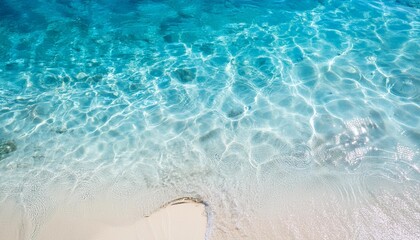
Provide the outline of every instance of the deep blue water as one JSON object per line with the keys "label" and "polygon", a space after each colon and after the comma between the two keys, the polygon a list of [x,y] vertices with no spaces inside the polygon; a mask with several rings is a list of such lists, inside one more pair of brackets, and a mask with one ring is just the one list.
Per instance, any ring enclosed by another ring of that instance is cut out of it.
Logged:
{"label": "deep blue water", "polygon": [[172,199],[187,196],[203,199],[211,207],[208,239],[315,239],[323,236],[328,239],[418,239],[420,219],[419,185],[420,139],[420,3],[416,0],[342,0],[260,0],[142,0],[15,1],[0,0],[0,203],[13,202],[30,224],[22,224],[23,239],[35,239],[52,212],[60,206],[59,192],[68,196],[66,201],[76,205],[80,202],[110,201],[118,212],[143,216]]}

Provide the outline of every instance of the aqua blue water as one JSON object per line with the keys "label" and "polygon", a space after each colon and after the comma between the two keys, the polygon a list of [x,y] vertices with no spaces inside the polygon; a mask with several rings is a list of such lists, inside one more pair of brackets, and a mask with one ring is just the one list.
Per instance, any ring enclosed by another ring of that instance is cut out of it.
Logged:
{"label": "aqua blue water", "polygon": [[[418,239],[420,220],[420,3],[416,0],[322,0],[212,0],[130,0],[26,1],[0,0],[0,203],[13,202],[16,206],[16,213],[24,219],[16,225],[22,232],[22,239],[36,239],[44,224],[63,202],[74,205],[110,202],[117,215],[144,216],[170,200],[186,196],[198,197],[208,204],[209,223],[207,239],[355,239]],[[6,218],[2,210],[0,206],[0,220]]]}

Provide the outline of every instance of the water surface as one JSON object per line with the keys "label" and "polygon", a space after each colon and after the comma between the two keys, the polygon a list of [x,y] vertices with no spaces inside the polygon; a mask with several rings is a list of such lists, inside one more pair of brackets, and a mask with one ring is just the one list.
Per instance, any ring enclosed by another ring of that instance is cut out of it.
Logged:
{"label": "water surface", "polygon": [[141,218],[173,199],[187,196],[202,199],[210,206],[207,239],[418,239],[420,235],[420,174],[420,93],[420,13],[418,1],[368,0],[318,0],[295,1],[291,0],[219,0],[69,1],[24,1],[0,0],[0,221],[6,222],[9,211],[14,217],[10,228],[20,232],[20,239],[36,239],[43,227],[62,206],[82,207],[81,216],[98,213],[106,208],[111,218]]}

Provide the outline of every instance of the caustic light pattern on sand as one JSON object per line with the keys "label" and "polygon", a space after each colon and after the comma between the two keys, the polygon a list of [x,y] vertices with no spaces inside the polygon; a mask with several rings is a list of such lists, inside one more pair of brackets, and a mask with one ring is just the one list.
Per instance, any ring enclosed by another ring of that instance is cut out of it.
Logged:
{"label": "caustic light pattern on sand", "polygon": [[0,147],[0,221],[8,218],[7,225],[0,224],[0,235],[19,232],[24,239],[36,239],[44,233],[55,212],[68,208],[83,216],[93,215],[102,221],[134,221],[149,214],[171,200],[186,197],[202,199],[208,206],[208,239],[320,239],[416,239],[420,234],[419,170],[420,150],[420,68],[420,17],[419,2],[415,0],[322,0],[293,1],[289,0],[222,0],[68,1],[22,1],[0,0]]}

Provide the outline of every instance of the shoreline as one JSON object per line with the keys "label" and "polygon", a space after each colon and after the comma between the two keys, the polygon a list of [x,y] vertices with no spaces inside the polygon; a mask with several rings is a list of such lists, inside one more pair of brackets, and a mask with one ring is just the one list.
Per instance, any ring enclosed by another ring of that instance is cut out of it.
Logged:
{"label": "shoreline", "polygon": [[158,192],[139,189],[135,194],[120,196],[114,191],[104,190],[98,186],[88,189],[102,189],[102,191],[88,195],[67,191],[57,187],[46,189],[42,192],[32,192],[32,196],[21,197],[17,195],[8,197],[0,203],[0,238],[14,240],[20,239],[43,240],[94,240],[137,239],[148,240],[183,239],[187,240],[216,239],[289,239],[293,238],[306,239],[344,239],[355,238],[364,239],[374,236],[380,238],[391,236],[401,239],[410,239],[419,233],[414,227],[420,219],[418,213],[409,210],[419,208],[417,199],[420,186],[415,182],[401,186],[398,182],[386,181],[382,178],[355,176],[347,179],[330,177],[317,179],[308,177],[304,180],[304,174],[280,178],[273,182],[276,175],[265,174],[259,183],[242,183],[241,188],[235,188],[235,184],[227,188],[207,189],[209,193],[188,195],[177,192],[169,193],[170,188],[160,191],[161,197]]}
{"label": "shoreline", "polygon": [[[206,205],[194,199],[182,198],[169,202],[149,215],[135,219],[111,219],[114,215],[113,209],[104,207],[100,213],[81,215],[69,208],[64,207],[58,209],[41,225],[34,225],[23,212],[18,210],[11,201],[0,208],[0,231],[2,239],[29,239],[52,240],[60,239],[65,240],[113,240],[117,239],[132,240],[162,240],[166,239],[177,240],[195,240],[206,239],[207,221]],[[103,218],[104,214],[109,216],[109,218]],[[34,229],[34,232],[30,233],[30,229]],[[105,213],[102,211],[110,211]]]}

